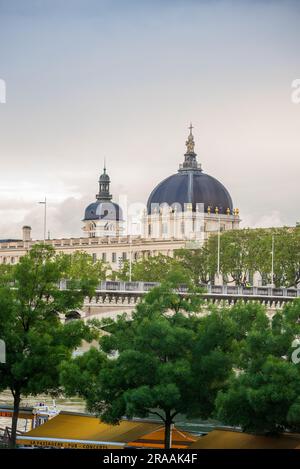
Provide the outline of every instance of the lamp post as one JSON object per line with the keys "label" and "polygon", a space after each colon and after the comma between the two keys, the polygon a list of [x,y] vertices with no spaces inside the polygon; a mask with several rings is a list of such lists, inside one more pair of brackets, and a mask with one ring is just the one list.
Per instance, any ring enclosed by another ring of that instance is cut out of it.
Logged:
{"label": "lamp post", "polygon": [[271,287],[274,288],[274,235],[272,235],[272,242],[271,259]]}
{"label": "lamp post", "polygon": [[132,279],[132,241],[131,234],[129,234],[129,280],[131,283]]}
{"label": "lamp post", "polygon": [[220,216],[219,214],[218,223],[218,236],[217,253],[217,271],[218,277],[220,274]]}
{"label": "lamp post", "polygon": [[220,214],[219,212],[218,221],[218,225],[217,242],[217,271],[218,281],[219,283],[220,273],[220,234],[221,230],[220,219]]}
{"label": "lamp post", "polygon": [[46,233],[47,217],[47,201],[46,196],[44,200],[45,201],[41,201],[38,203],[44,205],[44,242],[45,244],[46,237]]}

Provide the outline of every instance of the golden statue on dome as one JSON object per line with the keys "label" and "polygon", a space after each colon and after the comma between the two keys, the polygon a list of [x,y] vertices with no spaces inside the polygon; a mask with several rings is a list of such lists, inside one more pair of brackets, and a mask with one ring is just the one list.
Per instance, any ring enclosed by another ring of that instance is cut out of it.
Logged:
{"label": "golden statue on dome", "polygon": [[194,153],[195,144],[194,141],[194,137],[192,133],[192,129],[193,129],[192,123],[190,123],[189,129],[190,131],[187,141],[186,140],[187,153]]}

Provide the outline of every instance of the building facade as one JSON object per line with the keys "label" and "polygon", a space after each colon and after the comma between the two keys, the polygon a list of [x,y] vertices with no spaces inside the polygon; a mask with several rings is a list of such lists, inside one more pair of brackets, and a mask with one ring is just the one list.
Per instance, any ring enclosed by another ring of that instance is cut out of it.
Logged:
{"label": "building facade", "polygon": [[150,256],[154,256],[160,253],[169,256],[173,256],[175,250],[180,248],[199,247],[211,233],[226,230],[238,229],[240,221],[238,209],[234,208],[231,197],[227,189],[216,179],[209,175],[204,173],[194,150],[195,145],[192,128],[190,124],[183,164],[179,166],[178,172],[166,178],[153,189],[147,201],[147,206],[142,217],[142,231],[140,235],[127,235],[122,208],[114,202],[110,189],[110,179],[105,167],[99,179],[99,189],[94,201],[87,206],[84,212],[83,223],[83,237],[39,240],[32,239],[30,226],[24,226],[21,239],[0,239],[0,264],[15,264],[35,244],[43,242],[53,246],[57,252],[72,253],[79,251],[84,251],[93,256],[94,260],[99,259],[110,264],[112,270],[118,270],[126,259],[134,261]]}

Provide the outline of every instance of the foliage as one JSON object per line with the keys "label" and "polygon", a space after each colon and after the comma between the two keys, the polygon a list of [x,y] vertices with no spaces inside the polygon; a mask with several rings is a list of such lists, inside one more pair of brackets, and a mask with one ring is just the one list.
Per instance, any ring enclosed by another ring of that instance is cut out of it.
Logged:
{"label": "foliage", "polygon": [[14,411],[12,423],[12,437],[11,446],[15,445],[17,422],[21,396],[36,395],[40,393],[53,393],[59,391],[59,367],[61,362],[70,360],[73,350],[80,345],[82,339],[91,340],[96,334],[81,321],[75,321],[64,324],[58,316],[66,313],[71,309],[78,308],[82,306],[85,293],[77,289],[60,290],[59,283],[65,273],[62,268],[61,259],[56,256],[52,247],[45,245],[35,245],[20,261],[12,270],[13,288],[10,281],[1,283],[0,290],[0,311],[1,339],[5,341],[6,347],[6,364],[0,364],[0,390],[10,389],[14,399]]}
{"label": "foliage", "polygon": [[277,433],[286,429],[300,430],[300,368],[291,361],[292,347],[293,340],[300,334],[300,326],[298,322],[300,315],[300,302],[296,301],[292,304],[286,306],[282,313],[278,312],[271,320],[261,310],[253,322],[247,333],[239,343],[236,358],[237,373],[232,378],[228,389],[220,392],[216,400],[217,414],[222,421],[229,424],[242,426],[243,430],[258,433]]}
{"label": "foliage", "polygon": [[105,279],[108,267],[104,262],[99,260],[95,261],[93,260],[92,256],[85,252],[77,251],[71,255],[63,253],[58,256],[57,262],[59,262],[62,275],[68,280],[68,288],[79,289],[85,296],[92,297],[93,294],[100,281]]}
{"label": "foliage", "polygon": [[[132,281],[157,282],[162,282],[166,279],[170,272],[174,270],[180,271],[183,273],[187,271],[182,264],[178,260],[168,256],[161,254],[157,254],[159,255],[152,256],[132,262],[132,266],[131,275]],[[117,277],[121,280],[129,281],[129,262],[128,260],[123,263],[121,270],[117,273]]]}
{"label": "foliage", "polygon": [[181,263],[182,267],[188,272],[189,272],[195,284],[206,284],[210,282],[213,282],[216,271],[216,266],[215,264],[216,260],[212,254],[214,252],[212,248],[212,241],[209,248],[207,243],[200,249],[178,249],[175,253],[175,257],[177,261]]}
{"label": "foliage", "polygon": [[[255,272],[259,272],[265,282],[270,284],[274,282],[276,287],[297,287],[300,281],[300,229],[283,227],[285,228],[261,229],[247,229],[223,231],[220,235],[220,271],[226,281],[233,282],[237,285],[246,285]],[[218,238],[215,233],[209,237],[204,246],[195,250],[183,249],[176,251],[176,257],[182,264],[185,269],[190,272],[195,282],[199,282],[205,284],[214,282],[214,278],[217,273]],[[274,241],[274,275],[273,282],[271,278],[272,264],[272,237]]]}
{"label": "foliage", "polygon": [[196,291],[191,295],[194,299],[184,299],[173,289],[181,283],[181,273],[173,272],[167,281],[149,292],[133,314],[131,320],[123,316],[116,320],[110,334],[103,336],[100,340],[101,350],[90,350],[85,356],[76,358],[72,363],[66,363],[62,368],[62,381],[67,392],[71,394],[76,393],[85,399],[89,410],[101,417],[103,421],[115,424],[124,416],[131,417],[136,416],[145,417],[151,414],[163,420],[165,427],[165,446],[170,447],[170,429],[176,415],[180,413],[190,416],[195,415],[206,417],[212,412],[217,391],[224,386],[231,372],[231,342],[228,338],[233,331],[231,321],[219,314],[217,310],[208,316],[195,315],[201,305]]}

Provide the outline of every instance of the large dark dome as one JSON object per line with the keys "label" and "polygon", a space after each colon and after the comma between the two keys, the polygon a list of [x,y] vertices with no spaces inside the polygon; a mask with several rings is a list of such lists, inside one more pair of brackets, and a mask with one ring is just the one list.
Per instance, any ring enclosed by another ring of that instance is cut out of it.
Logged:
{"label": "large dark dome", "polygon": [[151,214],[159,205],[166,204],[175,208],[175,203],[178,209],[178,203],[182,211],[185,209],[184,204],[192,204],[193,210],[196,210],[196,204],[204,203],[204,212],[208,211],[225,214],[232,213],[233,207],[232,200],[228,191],[218,180],[202,172],[201,165],[197,163],[196,154],[194,151],[194,138],[192,132],[192,125],[189,126],[190,132],[186,144],[187,150],[184,156],[185,158],[183,163],[180,167],[178,173],[170,176],[161,182],[151,193],[147,203],[148,214]]}
{"label": "large dark dome", "polygon": [[157,185],[150,195],[147,204],[148,213],[150,214],[154,207],[161,204],[166,203],[170,206],[173,204],[180,204],[183,211],[185,203],[191,203],[195,211],[197,203],[203,203],[205,212],[210,206],[212,213],[217,206],[220,213],[226,213],[228,208],[232,212],[233,207],[232,200],[228,191],[218,180],[204,173],[200,170],[179,170],[178,173],[170,176]]}

